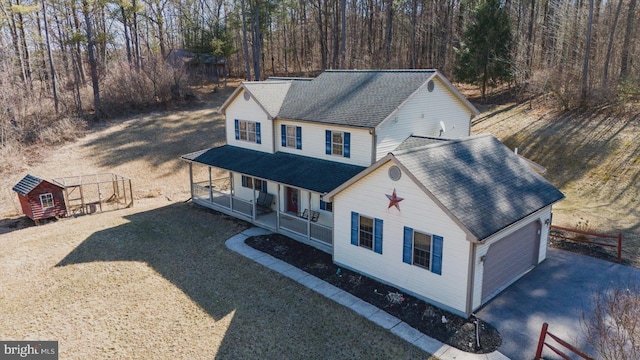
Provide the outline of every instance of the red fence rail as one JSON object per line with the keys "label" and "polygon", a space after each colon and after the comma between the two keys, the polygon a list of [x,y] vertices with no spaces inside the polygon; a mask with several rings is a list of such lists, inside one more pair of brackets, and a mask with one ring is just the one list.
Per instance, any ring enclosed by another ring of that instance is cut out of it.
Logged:
{"label": "red fence rail", "polygon": [[557,233],[551,232],[550,235],[551,237],[556,238],[583,243],[602,246],[607,247],[616,248],[617,252],[617,259],[619,263],[622,258],[621,254],[622,248],[622,236],[620,232],[616,235],[606,234],[591,232],[568,228],[552,225],[550,230],[554,230],[572,233],[600,238],[609,239],[613,239],[617,240],[616,244],[607,243],[589,240],[586,238],[583,239],[581,238],[565,236]]}
{"label": "red fence rail", "polygon": [[[564,347],[565,351],[568,350],[577,355],[583,359],[588,360],[593,360],[593,358],[585,354],[578,349],[572,345],[561,339],[557,336],[548,331],[548,323],[543,323],[538,344],[535,357],[535,360],[542,359],[542,352],[544,347],[547,347],[563,359],[568,360],[573,359],[555,346],[558,344]],[[554,340],[556,344],[554,345],[547,343],[547,336]]]}

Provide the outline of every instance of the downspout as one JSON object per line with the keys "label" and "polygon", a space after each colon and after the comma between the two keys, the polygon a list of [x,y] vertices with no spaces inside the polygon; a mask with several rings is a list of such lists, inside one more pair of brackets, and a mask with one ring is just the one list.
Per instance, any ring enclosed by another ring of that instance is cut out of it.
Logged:
{"label": "downspout", "polygon": [[377,156],[376,152],[377,144],[377,135],[375,130],[377,129],[373,128],[368,132],[372,135],[372,148],[371,153],[372,155],[370,165],[375,163],[376,161]]}
{"label": "downspout", "polygon": [[466,313],[468,317],[471,313],[472,314],[473,307],[474,289],[475,278],[476,254],[476,249],[478,244],[474,242],[470,242],[470,249],[469,253],[470,257],[468,269],[468,273],[467,294]]}

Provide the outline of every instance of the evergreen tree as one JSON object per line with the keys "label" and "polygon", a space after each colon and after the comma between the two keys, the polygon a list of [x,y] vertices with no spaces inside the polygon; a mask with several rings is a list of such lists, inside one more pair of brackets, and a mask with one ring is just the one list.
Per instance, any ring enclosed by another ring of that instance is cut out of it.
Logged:
{"label": "evergreen tree", "polygon": [[456,70],[456,77],[460,81],[481,85],[482,98],[485,98],[487,85],[494,86],[500,81],[510,80],[511,74],[511,52],[512,38],[509,18],[507,12],[501,5],[501,0],[481,0],[473,13],[469,22],[465,29],[460,47],[456,52],[457,63]]}

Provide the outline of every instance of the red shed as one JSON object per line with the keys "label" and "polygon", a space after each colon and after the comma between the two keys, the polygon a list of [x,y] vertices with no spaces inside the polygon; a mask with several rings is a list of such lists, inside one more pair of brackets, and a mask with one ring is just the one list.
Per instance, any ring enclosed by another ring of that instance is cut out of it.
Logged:
{"label": "red shed", "polygon": [[28,174],[17,184],[13,187],[13,191],[17,192],[23,213],[38,225],[40,220],[55,217],[62,217],[66,215],[66,208],[63,191],[64,187]]}

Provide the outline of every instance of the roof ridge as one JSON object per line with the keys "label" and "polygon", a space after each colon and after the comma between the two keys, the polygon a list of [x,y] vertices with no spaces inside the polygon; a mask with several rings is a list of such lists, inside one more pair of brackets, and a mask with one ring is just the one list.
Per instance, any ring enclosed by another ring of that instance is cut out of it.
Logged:
{"label": "roof ridge", "polygon": [[[469,141],[471,141],[486,137],[493,137],[493,135],[489,133],[481,133],[483,134],[472,135],[460,138],[453,139],[449,139],[435,138],[433,139],[440,139],[444,141],[429,144],[409,149],[392,152],[395,155],[404,155],[410,153],[443,146],[447,146]],[[424,138],[430,138],[429,136]]]}
{"label": "roof ridge", "polygon": [[328,69],[323,71],[323,73],[330,72],[437,72],[437,69]]}

